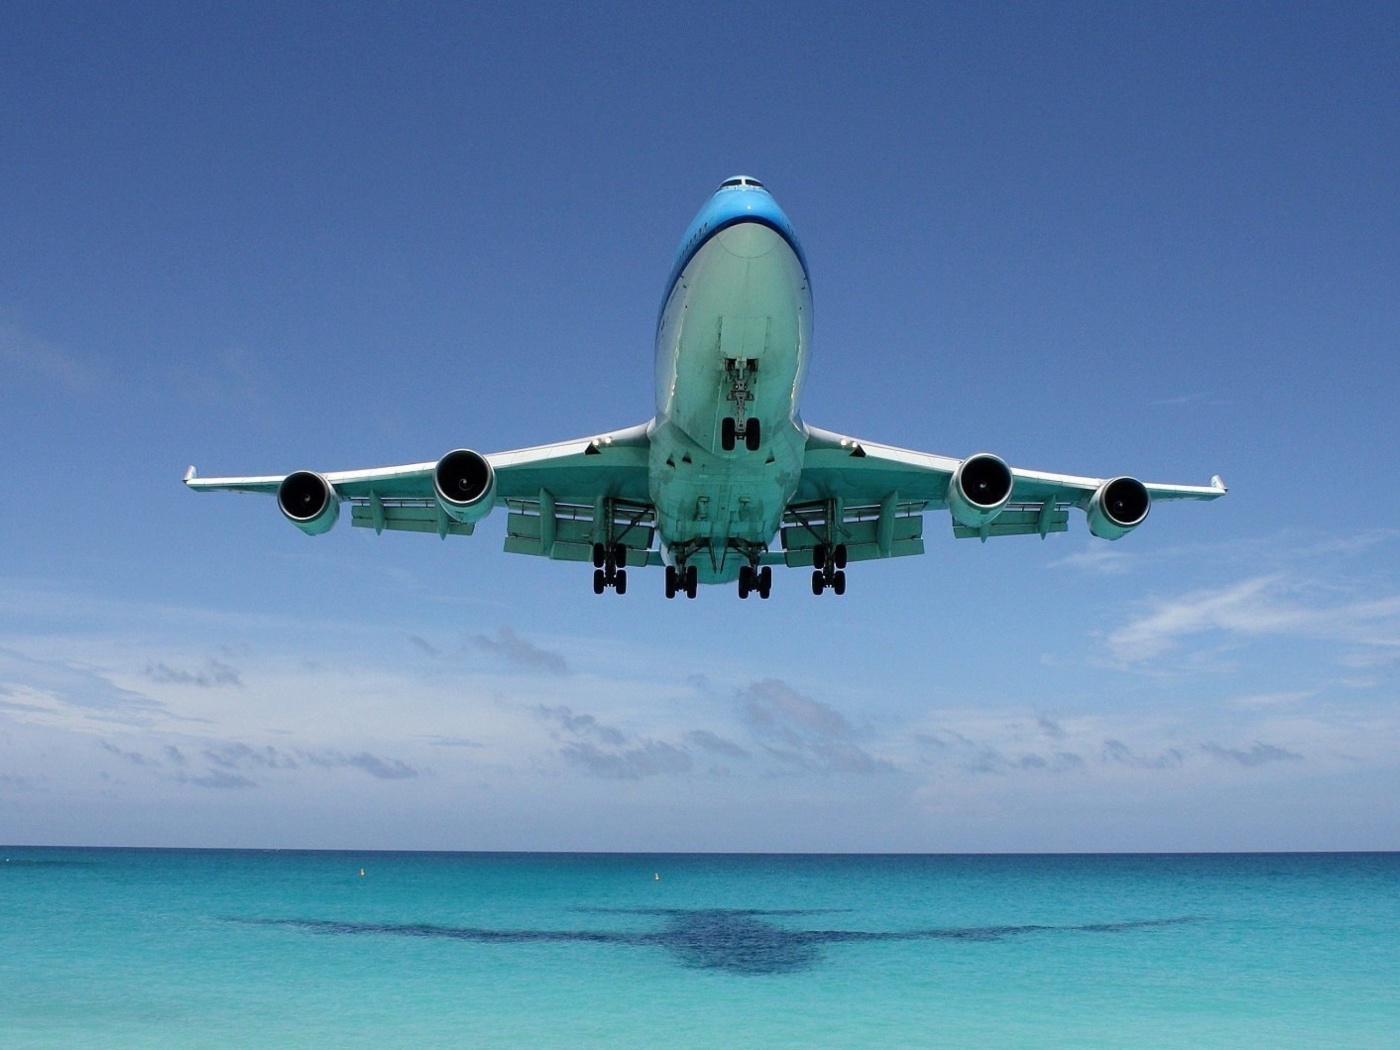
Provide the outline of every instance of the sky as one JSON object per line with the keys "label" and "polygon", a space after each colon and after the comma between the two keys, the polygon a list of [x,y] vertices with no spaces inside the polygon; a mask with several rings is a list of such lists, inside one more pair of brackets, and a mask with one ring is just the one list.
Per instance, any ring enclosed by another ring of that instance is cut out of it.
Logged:
{"label": "sky", "polygon": [[[1400,849],[1400,557],[1396,393],[1400,388],[1400,25],[1390,4],[216,4],[0,5],[0,463],[8,490],[0,520],[0,843],[347,849],[954,852]],[[504,554],[500,513],[463,539],[339,528],[307,538],[264,497],[187,492],[181,474],[260,474],[425,462],[461,445],[489,452],[590,435],[650,418],[655,315],[680,234],[719,181],[741,172],[762,179],[793,221],[812,267],[816,342],[802,410],[807,422],[874,441],[957,456],[992,450],[1018,467],[1232,488],[1215,504],[1160,504],[1130,537],[1099,542],[1075,513],[1067,535],[957,542],[944,513],[925,518],[926,555],[851,566],[847,595],[813,597],[805,573],[777,571],[771,600],[740,602],[730,586],[667,603],[659,570],[635,571],[627,595],[592,595],[590,567]]]}

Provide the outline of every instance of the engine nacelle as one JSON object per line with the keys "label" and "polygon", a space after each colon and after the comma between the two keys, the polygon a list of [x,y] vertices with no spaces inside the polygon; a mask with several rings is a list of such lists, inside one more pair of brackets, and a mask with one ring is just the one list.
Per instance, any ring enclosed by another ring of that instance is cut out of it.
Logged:
{"label": "engine nacelle", "polygon": [[496,487],[494,470],[484,456],[469,449],[458,449],[445,454],[435,466],[432,474],[435,497],[445,513],[455,521],[468,524],[477,522],[486,516],[493,507]]}
{"label": "engine nacelle", "polygon": [[1151,498],[1144,484],[1135,478],[1125,476],[1112,479],[1100,486],[1091,499],[1087,512],[1088,525],[1092,534],[1100,538],[1112,540],[1123,536],[1145,520],[1150,509]]}
{"label": "engine nacelle", "polygon": [[340,501],[330,483],[320,474],[309,471],[298,471],[284,477],[277,490],[277,503],[284,516],[308,535],[323,534],[333,527],[338,518]]}
{"label": "engine nacelle", "polygon": [[950,512],[957,523],[972,528],[977,528],[992,521],[1008,503],[1012,492],[1013,482],[1012,471],[1000,457],[986,453],[979,453],[962,461],[950,479],[947,502]]}

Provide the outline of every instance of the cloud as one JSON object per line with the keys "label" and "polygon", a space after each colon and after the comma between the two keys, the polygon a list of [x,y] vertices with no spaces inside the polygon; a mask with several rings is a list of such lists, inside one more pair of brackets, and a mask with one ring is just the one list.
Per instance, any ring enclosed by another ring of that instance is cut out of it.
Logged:
{"label": "cloud", "polygon": [[175,778],[178,782],[192,784],[196,786],[214,789],[231,789],[252,788],[257,786],[256,782],[246,777],[223,770],[214,770],[201,775],[176,774]]}
{"label": "cloud", "polygon": [[142,767],[157,767],[161,765],[160,761],[135,751],[125,751],[105,740],[101,740],[98,745],[104,750],[130,764]]}
{"label": "cloud", "polygon": [[626,742],[627,736],[621,730],[601,723],[591,714],[575,715],[570,707],[565,706],[551,707],[539,704],[535,709],[541,716],[555,723],[568,733],[584,736],[594,736],[602,742],[611,745],[620,745]]}
{"label": "cloud", "polygon": [[1304,756],[1273,745],[1257,742],[1247,751],[1236,748],[1227,748],[1211,742],[1201,744],[1201,750],[1224,761],[1231,762],[1250,768],[1273,762],[1295,762],[1304,760]]}
{"label": "cloud", "polygon": [[152,725],[158,716],[169,716],[165,706],[139,693],[116,686],[99,669],[69,661],[35,659],[13,649],[0,647],[0,693],[12,696],[23,695],[29,703],[5,705],[10,709],[53,714],[53,708],[41,702],[46,700],[61,707],[80,710],[88,719],[136,725]]}
{"label": "cloud", "polygon": [[[1006,775],[1021,772],[1061,772],[1083,769],[1086,763],[1079,754],[1065,750],[1055,750],[1046,754],[1032,750],[1018,750],[1004,745],[977,740],[951,729],[945,728],[916,736],[917,741],[935,749],[937,763],[951,763],[968,773],[987,775]],[[1068,735],[1061,727],[1046,716],[1038,716],[1036,723],[1037,730],[1053,739],[1062,739]]]}
{"label": "cloud", "polygon": [[568,706],[550,707],[538,705],[535,712],[558,727],[559,733],[575,738],[564,742],[558,753],[567,762],[594,776],[619,779],[637,779],[648,776],[691,772],[693,765],[691,754],[672,744],[649,738],[634,738],[615,727],[603,723],[590,714],[575,714]]}
{"label": "cloud", "polygon": [[1290,583],[1282,573],[1254,577],[1225,587],[1201,590],[1173,599],[1159,601],[1151,611],[1110,633],[1106,642],[1116,660],[1126,664],[1151,660],[1178,646],[1187,637],[1214,632],[1252,637],[1278,636],[1336,640],[1358,646],[1383,649],[1387,659],[1400,655],[1400,596],[1345,602],[1306,604],[1298,598],[1306,588]]}
{"label": "cloud", "polygon": [[209,659],[202,670],[195,672],[172,668],[164,663],[148,664],[143,672],[146,677],[159,684],[186,684],[206,688],[225,686],[242,687],[240,672],[231,666],[216,659]]}
{"label": "cloud", "polygon": [[1106,763],[1117,764],[1134,768],[1160,770],[1178,768],[1184,763],[1185,753],[1178,747],[1168,747],[1154,756],[1147,756],[1136,754],[1122,741],[1115,739],[1107,739],[1103,742],[1102,757]]}
{"label": "cloud", "polygon": [[745,758],[749,756],[749,752],[739,745],[716,734],[707,730],[698,729],[687,732],[684,737],[686,742],[695,747],[715,754],[738,758]]}
{"label": "cloud", "polygon": [[872,773],[893,770],[892,764],[869,754],[858,745],[859,734],[853,725],[835,709],[797,692],[781,680],[769,679],[749,685],[738,693],[743,720],[767,753],[781,762],[813,771],[832,773]]}
{"label": "cloud", "polygon": [[270,746],[255,748],[239,742],[225,742],[206,748],[202,754],[214,765],[227,769],[293,769],[299,766],[295,758],[288,754]]}
{"label": "cloud", "polygon": [[688,773],[694,768],[691,756],[685,751],[661,741],[645,740],[634,747],[607,749],[602,748],[590,741],[574,741],[565,745],[559,752],[565,760],[595,776],[633,780],[653,775]]}
{"label": "cloud", "polygon": [[1120,575],[1128,571],[1135,559],[1134,555],[1110,548],[1100,543],[1086,549],[1049,562],[1045,568],[1058,568],[1065,567],[1083,570],[1101,575]]}
{"label": "cloud", "polygon": [[470,641],[478,648],[498,655],[515,665],[530,670],[562,675],[567,674],[569,670],[567,663],[562,654],[541,648],[518,636],[508,627],[500,627],[495,638],[482,635],[475,635]]}

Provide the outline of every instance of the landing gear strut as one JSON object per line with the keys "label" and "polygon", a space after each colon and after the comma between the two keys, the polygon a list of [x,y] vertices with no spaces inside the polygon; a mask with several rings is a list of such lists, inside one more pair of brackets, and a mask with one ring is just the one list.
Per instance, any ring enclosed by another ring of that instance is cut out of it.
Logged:
{"label": "landing gear strut", "polygon": [[595,594],[602,594],[608,587],[612,587],[619,595],[625,594],[627,586],[627,575],[625,567],[627,558],[627,546],[620,544],[593,543],[592,560],[595,567],[593,579],[593,589]]}
{"label": "landing gear strut", "polygon": [[758,418],[746,418],[748,404],[754,396],[750,388],[750,376],[757,371],[757,360],[729,359],[725,363],[725,373],[729,388],[726,399],[735,402],[735,415],[726,417],[721,422],[721,446],[724,452],[734,451],[738,437],[742,438],[748,451],[758,451],[761,441],[761,428]]}
{"label": "landing gear strut", "polygon": [[846,584],[846,576],[844,570],[847,560],[847,550],[845,544],[838,544],[829,549],[825,544],[818,544],[813,550],[813,565],[812,588],[814,595],[820,595],[825,589],[830,588],[839,596],[845,594]]}

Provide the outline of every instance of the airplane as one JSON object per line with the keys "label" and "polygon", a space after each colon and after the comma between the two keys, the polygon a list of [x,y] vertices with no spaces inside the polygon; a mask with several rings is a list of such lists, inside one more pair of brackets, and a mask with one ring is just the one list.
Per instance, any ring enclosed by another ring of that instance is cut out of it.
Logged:
{"label": "airplane", "polygon": [[1084,511],[1091,535],[1114,541],[1141,525],[1155,500],[1215,500],[1227,491],[1218,475],[1206,487],[1147,483],[1130,476],[1095,478],[1012,468],[999,456],[983,451],[961,459],[889,446],[807,425],[798,411],[812,340],[812,299],[807,258],[788,218],[760,181],[742,175],[725,180],[699,211],[682,239],[666,283],[655,339],[655,417],[643,424],[560,443],[488,454],[458,447],[434,461],[371,469],[248,477],[200,478],[192,465],[183,478],[189,489],[273,493],[283,515],[306,534],[322,535],[336,523],[345,502],[355,527],[466,536],[495,507],[507,508],[505,551],[593,564],[593,592],[626,594],[628,568],[664,567],[665,596],[695,598],[700,584],[736,584],[739,597],[770,597],[774,565],[810,569],[813,594],[844,594],[848,563],[924,553],[923,514],[948,510],[955,538],[980,538],[1067,532],[1070,506]]}

